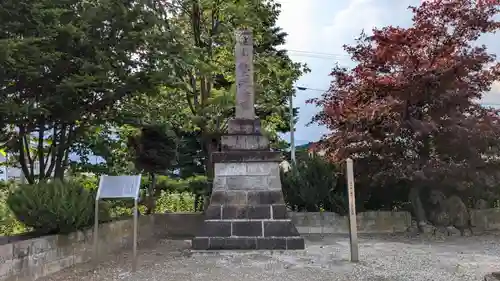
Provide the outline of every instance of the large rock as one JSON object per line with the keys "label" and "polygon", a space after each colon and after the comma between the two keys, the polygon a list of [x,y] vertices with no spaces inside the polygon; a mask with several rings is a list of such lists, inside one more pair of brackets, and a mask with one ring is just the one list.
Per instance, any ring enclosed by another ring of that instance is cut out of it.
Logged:
{"label": "large rock", "polygon": [[485,275],[484,279],[482,280],[487,281],[499,281],[500,279],[500,272],[495,272]]}
{"label": "large rock", "polygon": [[471,222],[471,216],[469,211],[462,199],[456,195],[453,195],[447,198],[441,191],[433,190],[431,193],[430,201],[438,207],[431,213],[431,219],[437,225],[435,226],[447,228],[453,227],[459,230],[462,236],[465,235],[465,230],[469,230],[472,235],[473,232]]}

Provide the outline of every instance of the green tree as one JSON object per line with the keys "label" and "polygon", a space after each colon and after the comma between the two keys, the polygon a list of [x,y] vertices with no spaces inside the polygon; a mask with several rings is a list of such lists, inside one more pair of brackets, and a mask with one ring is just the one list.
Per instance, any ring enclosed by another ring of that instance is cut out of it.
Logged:
{"label": "green tree", "polygon": [[140,133],[134,136],[129,137],[129,146],[134,153],[133,157],[136,169],[148,173],[151,179],[148,188],[146,204],[147,209],[145,213],[150,214],[155,212],[155,198],[160,197],[160,192],[155,192],[156,178],[156,174],[166,174],[173,166],[175,158],[177,144],[175,134],[169,129],[164,126],[154,125],[149,125],[141,128]]}
{"label": "green tree", "polygon": [[274,141],[278,141],[278,132],[289,131],[287,100],[294,90],[294,83],[306,69],[301,64],[293,63],[287,56],[285,51],[279,51],[275,48],[284,43],[286,35],[281,29],[275,26],[281,7],[273,1],[230,1],[208,0],[198,1],[182,0],[168,6],[184,36],[178,40],[186,46],[186,51],[191,54],[188,59],[189,65],[179,74],[184,84],[172,91],[177,98],[171,99],[176,101],[175,107],[182,108],[194,131],[199,131],[200,139],[205,157],[205,165],[208,178],[212,178],[213,174],[210,156],[212,152],[218,149],[220,136],[226,131],[228,119],[234,115],[235,76],[234,71],[234,32],[237,28],[247,26],[252,28],[255,40],[256,112],[263,121],[263,127]]}
{"label": "green tree", "polygon": [[[166,4],[171,18],[169,27],[175,31],[175,41],[184,46],[182,56],[184,64],[177,64],[176,75],[179,83],[159,87],[153,92],[149,92],[123,99],[114,112],[113,121],[98,129],[99,133],[92,132],[82,146],[82,150],[87,154],[93,152],[107,159],[108,164],[93,166],[102,170],[113,167],[128,167],[127,158],[121,156],[127,151],[125,145],[130,126],[140,127],[144,124],[162,124],[171,127],[177,137],[177,166],[183,179],[205,173],[210,177],[212,173],[210,154],[219,147],[219,136],[226,132],[228,119],[234,115],[234,31],[238,26],[251,25],[255,34],[257,102],[257,113],[263,121],[264,128],[271,137],[275,148],[284,146],[277,133],[289,131],[289,110],[286,104],[290,94],[294,92],[294,83],[303,72],[308,70],[302,65],[294,63],[288,58],[285,51],[279,51],[275,48],[284,43],[286,34],[274,25],[279,14],[279,5],[272,2],[258,3],[243,1],[236,3],[225,1],[208,0],[200,1],[182,0]],[[114,131],[114,138],[110,138],[106,131]]]}
{"label": "green tree", "polygon": [[0,97],[0,125],[5,148],[17,156],[20,167],[29,183],[51,177],[62,178],[69,163],[69,155],[74,144],[81,140],[89,130],[94,130],[111,116],[119,101],[138,93],[148,93],[156,91],[158,85],[172,83],[171,71],[180,60],[175,57],[177,46],[172,39],[172,32],[165,17],[165,11],[150,1],[143,0],[133,1],[103,0],[96,1],[66,0],[8,0],[0,2],[0,87],[2,91]]}

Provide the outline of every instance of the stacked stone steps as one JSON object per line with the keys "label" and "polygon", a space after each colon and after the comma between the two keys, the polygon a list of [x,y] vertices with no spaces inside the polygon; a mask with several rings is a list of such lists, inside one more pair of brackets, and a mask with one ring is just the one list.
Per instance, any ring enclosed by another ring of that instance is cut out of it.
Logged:
{"label": "stacked stone steps", "polygon": [[[193,241],[193,248],[199,250],[228,250],[232,249],[245,250],[289,250],[304,249],[304,241],[287,215],[287,209],[282,200],[281,191],[274,191],[273,194],[263,194],[264,191],[258,192],[241,192],[235,191],[222,194],[216,194],[212,198],[211,204],[206,211],[204,225],[199,235]],[[231,203],[244,203],[244,201],[251,204],[243,204],[235,205]],[[270,204],[257,204],[259,203],[272,203]],[[223,198],[222,202],[217,200]],[[220,193],[224,192],[216,191]]]}
{"label": "stacked stone steps", "polygon": [[199,251],[238,250],[299,250],[304,249],[304,239],[299,236],[295,237],[209,237],[205,238],[201,237],[197,237],[193,239],[192,244],[193,249]]}

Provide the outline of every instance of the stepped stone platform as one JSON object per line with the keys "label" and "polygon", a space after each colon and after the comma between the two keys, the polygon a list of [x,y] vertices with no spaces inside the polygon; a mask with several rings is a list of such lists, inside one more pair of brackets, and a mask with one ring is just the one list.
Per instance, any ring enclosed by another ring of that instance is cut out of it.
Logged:
{"label": "stepped stone platform", "polygon": [[210,203],[205,213],[204,224],[198,237],[194,238],[192,242],[192,250],[288,250],[305,249],[304,241],[288,216],[281,187],[279,164],[282,156],[277,152],[269,151],[269,142],[266,137],[260,134],[260,120],[238,119],[232,119],[229,125],[229,135],[222,138],[223,151],[214,153],[212,157],[215,167],[215,175]]}

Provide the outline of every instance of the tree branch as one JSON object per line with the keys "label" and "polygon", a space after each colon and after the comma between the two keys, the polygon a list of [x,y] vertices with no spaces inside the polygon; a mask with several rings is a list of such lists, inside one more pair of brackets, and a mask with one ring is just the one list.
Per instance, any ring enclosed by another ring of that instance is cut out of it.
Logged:
{"label": "tree branch", "polygon": [[45,177],[45,166],[44,147],[44,143],[45,123],[45,118],[42,114],[40,117],[39,124],[38,145],[38,151],[39,173],[39,177],[38,177],[40,181],[44,179]]}
{"label": "tree branch", "polygon": [[19,162],[24,176],[30,185],[34,183],[34,179],[32,175],[29,171],[27,166],[24,140],[24,135],[26,134],[26,130],[24,126],[19,126],[19,140],[18,138],[19,146]]}

